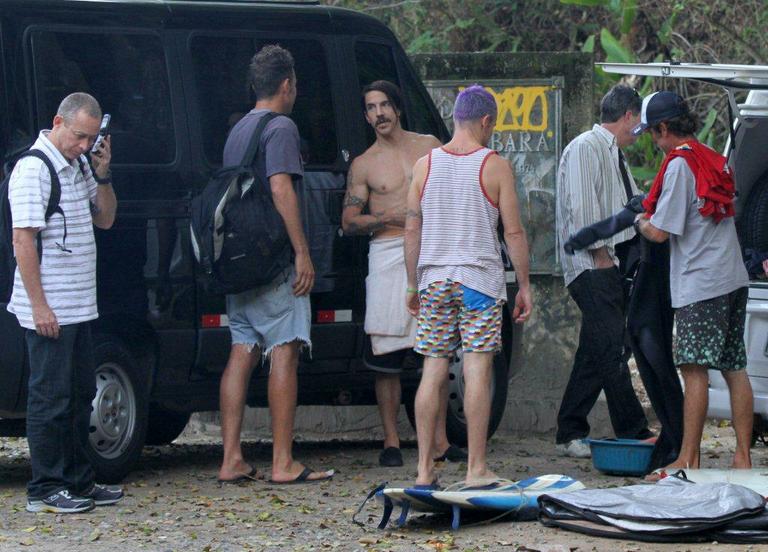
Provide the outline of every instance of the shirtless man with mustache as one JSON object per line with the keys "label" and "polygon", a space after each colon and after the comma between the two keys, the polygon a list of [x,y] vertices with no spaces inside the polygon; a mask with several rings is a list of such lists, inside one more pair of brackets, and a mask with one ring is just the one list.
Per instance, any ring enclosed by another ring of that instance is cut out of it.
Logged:
{"label": "shirtless man with mustache", "polygon": [[[397,419],[401,398],[400,374],[406,355],[415,345],[416,321],[405,309],[406,281],[403,246],[406,200],[415,162],[441,144],[434,136],[405,131],[400,124],[403,106],[400,90],[391,82],[380,80],[367,85],[362,92],[362,106],[366,120],[375,131],[376,140],[372,146],[352,162],[348,175],[342,222],[344,233],[350,235],[371,235],[369,258],[369,274],[366,280],[367,299],[365,329],[371,340],[365,355],[366,365],[376,372],[375,389],[385,435],[384,446],[379,461],[382,466],[402,466],[403,462],[397,430]],[[434,444],[435,455],[440,459],[458,461],[466,458],[464,452],[448,443],[445,428],[447,385],[441,397],[442,420],[438,421]]]}

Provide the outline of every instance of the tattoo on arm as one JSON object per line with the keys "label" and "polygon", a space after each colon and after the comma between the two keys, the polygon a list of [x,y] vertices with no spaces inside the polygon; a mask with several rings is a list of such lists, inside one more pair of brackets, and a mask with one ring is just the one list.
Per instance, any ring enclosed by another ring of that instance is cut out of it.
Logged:
{"label": "tattoo on arm", "polygon": [[416,210],[408,209],[406,211],[406,218],[416,218],[420,219],[423,217],[421,209]]}
{"label": "tattoo on arm", "polygon": [[354,195],[348,190],[345,195],[343,206],[345,207],[359,207],[362,209],[366,206],[367,202],[363,199],[359,197]]}
{"label": "tattoo on arm", "polygon": [[383,212],[378,212],[376,213],[371,213],[370,217],[375,217],[375,221],[364,223],[351,222],[349,225],[349,234],[367,234],[375,232],[385,226],[386,224],[382,219]]}

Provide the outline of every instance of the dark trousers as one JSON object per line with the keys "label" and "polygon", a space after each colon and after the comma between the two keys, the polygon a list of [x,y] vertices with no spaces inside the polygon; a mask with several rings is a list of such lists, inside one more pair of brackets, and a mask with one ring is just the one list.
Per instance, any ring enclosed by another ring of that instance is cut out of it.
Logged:
{"label": "dark trousers", "polygon": [[572,440],[588,437],[590,429],[587,418],[601,391],[605,391],[611,422],[616,436],[620,438],[648,438],[651,434],[647,428],[647,420],[632,386],[624,349],[625,321],[625,300],[621,277],[615,268],[584,271],[567,288],[582,313],[582,321],[578,347],[569,381],[565,390],[558,415],[557,443],[566,443]]}
{"label": "dark trousers", "polygon": [[42,337],[32,330],[26,330],[26,341],[30,365],[29,390],[27,409],[27,435],[31,458],[32,478],[27,487],[29,498],[43,498],[62,490],[68,490],[74,494],[86,491],[94,481],[94,473],[85,453],[87,443],[92,401],[96,390],[91,332],[89,323],[60,326],[60,334],[58,339]]}

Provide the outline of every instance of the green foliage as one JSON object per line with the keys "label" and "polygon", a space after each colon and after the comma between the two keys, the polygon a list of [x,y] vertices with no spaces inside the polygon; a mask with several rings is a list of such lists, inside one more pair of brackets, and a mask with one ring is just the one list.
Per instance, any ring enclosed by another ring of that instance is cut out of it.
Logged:
{"label": "green foliage", "polygon": [[595,37],[594,35],[590,35],[587,39],[582,46],[581,51],[584,52],[588,53],[592,53],[594,52],[595,42]]}
{"label": "green foliage", "polygon": [[636,61],[634,54],[621,44],[621,42],[615,38],[607,28],[603,28],[600,33],[600,43],[606,55],[605,60],[609,62],[630,63]]}
{"label": "green foliage", "polygon": [[564,4],[572,4],[582,6],[604,6],[609,4],[611,0],[560,0]]}
{"label": "green foliage", "polygon": [[712,130],[717,119],[717,111],[714,109],[710,109],[704,120],[702,128],[697,135],[699,141],[712,147],[714,140],[714,135]]}
{"label": "green foliage", "polygon": [[[768,43],[765,39],[765,30],[768,26],[768,0],[532,0],[320,0],[327,4],[355,9],[379,18],[393,30],[409,53],[433,52],[578,51],[593,53],[596,61],[631,62],[663,61],[671,58],[685,62],[768,64]],[[703,121],[701,140],[721,150],[728,133],[728,118],[723,106],[723,93],[718,87],[694,82],[618,76],[595,69],[595,105],[610,86],[620,81],[636,87],[642,96],[659,89],[674,89],[689,100],[692,108]],[[644,136],[626,152],[634,172],[641,181],[647,179],[659,164],[661,155],[648,136]]]}

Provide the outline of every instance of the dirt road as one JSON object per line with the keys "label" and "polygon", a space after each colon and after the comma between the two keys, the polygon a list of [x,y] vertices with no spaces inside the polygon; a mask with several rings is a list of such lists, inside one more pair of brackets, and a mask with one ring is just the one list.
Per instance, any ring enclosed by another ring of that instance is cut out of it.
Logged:
{"label": "dirt road", "polygon": [[[585,551],[695,550],[742,551],[748,547],[707,544],[687,545],[660,545],[593,538],[545,527],[536,522],[499,522],[449,531],[449,518],[413,515],[406,528],[383,532],[376,529],[382,506],[372,501],[362,517],[366,524],[364,529],[350,522],[353,513],[368,491],[380,482],[407,483],[414,477],[416,451],[413,445],[404,449],[406,467],[386,470],[377,466],[378,442],[299,443],[296,448],[297,457],[312,467],[337,469],[337,476],[330,482],[299,486],[275,486],[262,481],[239,486],[221,486],[214,480],[221,449],[216,439],[187,433],[174,445],[146,449],[139,468],[123,483],[127,496],[117,507],[104,507],[83,515],[28,514],[24,511],[25,483],[30,474],[25,439],[0,438],[0,550],[73,550],[73,546],[92,551],[129,552],[137,550],[201,552],[255,550],[303,551],[326,550],[455,550],[464,552],[484,550],[562,552]],[[565,473],[594,488],[636,483],[637,479],[605,476],[593,470],[590,461],[567,459],[556,456],[550,439],[497,436],[491,442],[489,456],[497,473],[514,480],[546,473]],[[726,467],[729,460],[728,449],[732,444],[732,430],[711,425],[706,430],[704,461],[706,467]],[[271,452],[269,443],[247,443],[246,457],[261,469],[267,466]],[[449,463],[441,466],[440,477],[443,484],[461,480],[463,466]],[[756,465],[766,466],[768,449],[762,445],[753,451]]]}

